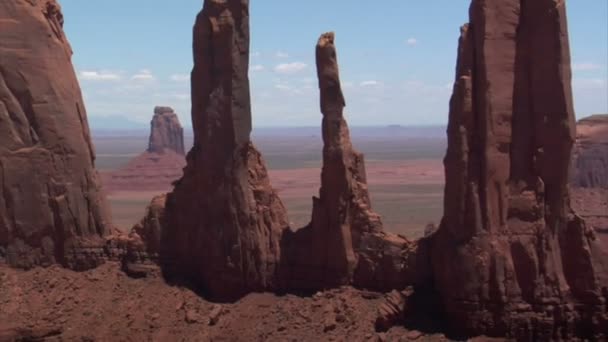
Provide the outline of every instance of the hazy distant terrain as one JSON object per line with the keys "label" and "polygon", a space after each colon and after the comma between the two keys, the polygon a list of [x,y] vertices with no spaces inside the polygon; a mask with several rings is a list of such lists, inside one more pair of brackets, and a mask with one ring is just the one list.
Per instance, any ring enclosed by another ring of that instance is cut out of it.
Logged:
{"label": "hazy distant terrain", "polygon": [[[392,126],[388,127],[355,127],[350,129],[354,147],[365,154],[369,187],[371,192],[373,208],[382,215],[385,226],[388,230],[412,237],[420,236],[428,222],[438,223],[442,213],[443,181],[442,159],[446,149],[445,127],[408,127]],[[322,143],[320,128],[316,127],[296,128],[266,128],[256,129],[253,134],[254,143],[262,152],[270,172],[271,180],[288,209],[293,226],[300,227],[309,222],[312,203],[311,197],[317,194],[319,189]],[[147,131],[143,130],[127,131],[93,131],[97,155],[97,168],[101,171],[114,170],[124,165],[147,148]],[[126,230],[142,217],[146,206],[155,192],[119,192],[109,194],[115,224]],[[192,143],[191,132],[187,128],[185,140],[188,150]]]}

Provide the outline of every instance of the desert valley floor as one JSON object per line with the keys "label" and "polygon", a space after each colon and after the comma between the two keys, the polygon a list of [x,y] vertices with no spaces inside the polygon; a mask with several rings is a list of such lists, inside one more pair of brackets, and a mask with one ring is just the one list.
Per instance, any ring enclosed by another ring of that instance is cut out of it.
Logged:
{"label": "desert valley floor", "polygon": [[[346,287],[318,293],[308,298],[292,295],[252,294],[234,303],[226,304],[211,303],[186,288],[168,286],[159,274],[143,279],[130,279],[117,263],[110,262],[100,267],[81,274],[58,267],[40,268],[25,272],[2,267],[0,271],[0,282],[5,290],[0,293],[0,305],[5,309],[0,319],[11,324],[0,324],[0,340],[17,335],[35,340],[126,341],[296,341],[311,340],[344,341],[347,335],[351,341],[406,341],[411,340],[444,341],[449,339],[424,321],[412,327],[394,327],[387,332],[377,331],[374,324],[385,295]],[[381,215],[389,230],[413,238],[422,236],[427,223],[438,223],[442,213],[443,201],[443,158],[445,143],[443,128],[352,128],[354,144],[366,155],[368,179],[374,207]],[[304,226],[310,218],[310,197],[318,193],[322,142],[315,128],[301,129],[261,129],[255,139],[268,163],[273,184],[288,208],[293,227]],[[95,139],[98,168],[103,172],[116,170],[146,148],[147,140],[146,132],[131,132],[118,135],[98,134]],[[159,190],[132,192],[113,191],[108,194],[115,224],[125,232],[141,218],[152,197],[168,189],[160,183]],[[593,189],[573,192],[573,204],[593,224],[604,225],[608,207],[608,191]],[[473,340],[484,341],[494,340],[486,337],[480,337]],[[191,144],[191,137],[186,135],[186,144]]]}
{"label": "desert valley floor", "polygon": [[[444,176],[443,159],[446,147],[445,131],[443,127],[395,127],[355,127],[351,129],[353,145],[365,155],[368,181],[373,207],[381,216],[387,230],[411,239],[422,237],[428,224],[438,225],[443,211],[443,198]],[[319,191],[322,142],[319,128],[306,127],[302,128],[263,128],[254,130],[254,142],[260,149],[268,165],[271,181],[287,208],[293,229],[303,227],[310,221],[312,196],[317,196]],[[103,173],[117,170],[147,148],[148,132],[143,130],[107,133],[103,131],[94,135],[94,141],[97,151],[97,168]],[[114,225],[126,232],[143,217],[146,207],[154,196],[170,190],[167,184],[157,184],[157,190],[135,191],[109,191],[107,195],[110,203]],[[601,233],[600,237],[607,240],[604,236],[608,214],[608,190],[596,188],[592,189],[573,189],[573,206]],[[192,134],[186,134],[185,143],[187,147],[191,146]]]}
{"label": "desert valley floor", "polygon": [[[355,127],[351,129],[355,148],[364,153],[373,208],[380,214],[388,230],[412,238],[421,237],[428,223],[438,224],[442,214],[444,177],[442,159],[445,152],[445,130],[441,127],[396,127]],[[272,184],[287,207],[293,228],[302,227],[310,221],[311,209],[311,197],[319,194],[322,144],[320,128],[306,127],[302,128],[263,128],[254,131],[254,142],[261,151],[268,165]],[[109,134],[103,131],[93,136],[97,152],[97,167],[102,172],[114,171],[124,165],[147,147],[148,131]],[[143,217],[146,207],[153,196],[169,190],[165,184],[158,184],[158,190],[142,191],[112,191],[108,194],[115,225],[126,232]],[[186,147],[191,145],[191,135],[185,134]]]}

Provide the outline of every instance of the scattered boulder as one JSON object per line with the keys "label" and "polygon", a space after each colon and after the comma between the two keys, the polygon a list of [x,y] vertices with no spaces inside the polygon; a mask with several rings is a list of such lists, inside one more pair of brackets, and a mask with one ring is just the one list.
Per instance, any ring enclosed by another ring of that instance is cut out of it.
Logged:
{"label": "scattered boulder", "polygon": [[212,326],[217,324],[218,323],[220,318],[224,311],[224,309],[222,305],[217,304],[213,306],[208,319],[208,324]]}
{"label": "scattered boulder", "polygon": [[573,153],[572,169],[571,176],[571,185],[586,188],[608,188],[608,114],[603,115],[595,115],[579,120],[577,124],[577,137]]}
{"label": "scattered boulder", "polygon": [[201,319],[200,315],[199,314],[196,310],[192,309],[188,310],[187,310],[185,314],[185,318],[186,322],[190,324],[199,323]]}
{"label": "scattered boulder", "polygon": [[229,0],[225,1],[206,1],[194,25],[194,67],[192,71],[192,112],[194,135],[194,145],[188,155],[183,177],[176,182],[174,190],[167,196],[165,218],[168,229],[162,230],[161,263],[165,274],[170,277],[185,278],[200,287],[209,297],[220,300],[232,300],[252,291],[273,290],[276,286],[276,278],[281,252],[281,236],[288,226],[285,208],[270,184],[264,161],[251,142],[251,108],[248,76],[249,46],[249,0]]}
{"label": "scattered boulder", "polygon": [[441,299],[449,330],[455,335],[472,336],[480,335],[503,336],[524,340],[546,340],[578,338],[601,339],[608,335],[608,316],[605,310],[607,288],[606,257],[592,231],[570,207],[568,186],[570,157],[575,136],[575,125],[572,101],[570,57],[564,1],[473,0],[470,9],[470,23],[462,28],[453,96],[451,100],[448,130],[448,150],[445,159],[446,182],[444,216],[438,231],[430,237],[434,283]]}
{"label": "scattered boulder", "polygon": [[401,324],[402,326],[405,322],[405,317],[407,310],[408,299],[413,293],[413,288],[409,288],[400,292],[395,290],[394,290],[385,295],[384,301],[380,304],[375,324],[375,328],[377,332],[387,331],[392,327]]}
{"label": "scattered boulder", "polygon": [[41,1],[1,1],[0,6],[0,47],[2,57],[0,61],[0,190],[0,259],[15,267],[24,268],[57,263],[76,270],[92,268],[104,261],[103,251],[105,236],[109,234],[109,219],[106,214],[105,203],[94,167],[95,154],[91,141],[86,112],[78,82],[71,60],[72,51],[63,30],[63,16],[59,4],[54,0]]}
{"label": "scattered boulder", "polygon": [[64,328],[53,326],[46,326],[26,327],[22,327],[0,328],[0,341],[42,341],[56,338],[60,339]]}

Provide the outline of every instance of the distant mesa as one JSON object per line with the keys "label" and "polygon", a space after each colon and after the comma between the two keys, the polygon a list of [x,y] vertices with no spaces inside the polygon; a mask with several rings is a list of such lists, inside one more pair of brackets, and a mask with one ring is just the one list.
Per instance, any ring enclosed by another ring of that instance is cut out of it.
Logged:
{"label": "distant mesa", "polygon": [[172,108],[157,106],[154,110],[154,116],[151,122],[151,131],[149,139],[149,146],[147,152],[154,153],[164,153],[168,150],[184,156],[185,154],[183,133],[183,129],[180,123],[177,115]]}
{"label": "distant mesa", "polygon": [[590,116],[579,120],[577,124],[577,137],[573,151],[570,183],[572,191],[573,206],[577,212],[582,217],[593,227],[604,244],[608,246],[608,114]]}
{"label": "distant mesa", "polygon": [[130,161],[126,166],[116,171],[101,173],[105,189],[110,192],[117,191],[169,191],[172,183],[181,177],[183,168],[186,164],[183,133],[183,129],[176,114],[172,108],[159,106],[154,108],[154,115],[150,125],[151,129],[148,146],[146,151]]}
{"label": "distant mesa", "polygon": [[579,120],[577,124],[577,137],[573,152],[571,179],[570,181],[572,186],[587,188],[608,188],[608,113],[601,115],[595,115]]}

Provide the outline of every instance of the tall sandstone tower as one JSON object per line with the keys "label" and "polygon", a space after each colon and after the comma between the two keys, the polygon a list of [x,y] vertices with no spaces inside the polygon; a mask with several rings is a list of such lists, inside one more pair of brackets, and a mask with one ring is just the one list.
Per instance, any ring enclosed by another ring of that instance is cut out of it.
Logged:
{"label": "tall sandstone tower", "polygon": [[25,268],[56,263],[78,270],[94,267],[103,260],[104,236],[109,235],[109,227],[94,165],[95,157],[80,89],[71,61],[72,51],[63,30],[63,18],[60,7],[54,0],[36,1],[11,0],[0,2],[0,189],[0,258],[12,266]]}
{"label": "tall sandstone tower", "polygon": [[593,232],[570,208],[568,184],[569,163],[575,135],[575,125],[572,98],[570,61],[565,1],[473,0],[470,9],[470,23],[462,28],[453,96],[451,100],[448,133],[448,150],[445,159],[446,182],[445,197],[445,212],[441,226],[433,239],[432,258],[434,277],[451,330],[466,335],[486,334],[529,339],[551,340],[573,336],[592,338],[608,334],[606,264],[608,260],[600,248]]}
{"label": "tall sandstone tower", "polygon": [[194,67],[192,71],[192,117],[194,133],[194,146],[188,154],[184,175],[166,199],[166,227],[163,231],[161,259],[166,274],[188,279],[198,285],[212,298],[230,300],[252,291],[258,291],[276,288],[276,280],[281,253],[280,242],[283,231],[288,228],[286,210],[270,184],[262,156],[254,147],[250,138],[252,123],[248,74],[249,58],[249,0],[206,0],[194,26]]}

